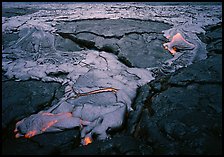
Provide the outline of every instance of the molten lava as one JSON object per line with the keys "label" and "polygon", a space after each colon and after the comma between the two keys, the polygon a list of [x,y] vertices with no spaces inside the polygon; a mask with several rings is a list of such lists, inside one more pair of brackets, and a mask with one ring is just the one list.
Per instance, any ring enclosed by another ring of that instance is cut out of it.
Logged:
{"label": "molten lava", "polygon": [[[177,51],[177,50],[186,49],[193,49],[195,46],[184,39],[180,33],[176,33],[178,34],[174,35],[171,41],[172,42],[170,42],[163,44],[164,48],[170,51],[170,52],[173,56]],[[168,38],[170,38],[169,34],[167,37]]]}
{"label": "molten lava", "polygon": [[47,126],[45,126],[40,130],[44,132],[45,131],[53,125],[58,122],[58,120],[54,120],[49,122],[45,125]]}
{"label": "molten lava", "polygon": [[38,134],[42,133],[46,131],[48,131],[48,129],[58,124],[55,124],[59,122],[59,123],[64,121],[64,119],[67,119],[72,117],[72,113],[70,112],[64,112],[55,114],[47,112],[43,112],[42,114],[41,112],[41,117],[39,118],[43,118],[40,121],[41,126],[39,127],[41,128],[36,128],[35,125],[37,124],[34,124],[34,128],[32,128],[32,131],[28,131],[25,135],[20,133],[17,126],[22,125],[23,122],[24,124],[24,120],[18,121],[16,124],[16,128],[14,129],[15,137],[16,138],[22,137],[29,138],[30,138]]}
{"label": "molten lava", "polygon": [[32,130],[32,131],[27,132],[24,137],[26,138],[30,138],[36,135],[37,133],[37,131],[36,130]]}
{"label": "molten lava", "polygon": [[51,116],[55,115],[54,114],[47,112],[43,112],[42,115]]}
{"label": "molten lava", "polygon": [[84,140],[84,145],[88,145],[89,144],[93,142],[91,141],[93,141],[91,137],[85,137]]}

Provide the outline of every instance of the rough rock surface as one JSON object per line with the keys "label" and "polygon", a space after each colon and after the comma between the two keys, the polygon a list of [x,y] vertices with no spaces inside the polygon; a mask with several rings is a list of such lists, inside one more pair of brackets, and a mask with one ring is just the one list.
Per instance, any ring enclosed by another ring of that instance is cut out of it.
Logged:
{"label": "rough rock surface", "polygon": [[57,31],[60,35],[64,37],[74,41],[80,45],[84,47],[95,49],[102,50],[113,53],[118,54],[119,59],[121,60],[129,66],[145,68],[155,67],[161,65],[163,62],[172,57],[169,53],[164,53],[166,52],[161,43],[166,41],[162,34],[162,30],[165,30],[171,27],[169,25],[161,22],[156,22],[148,20],[126,19],[99,19],[97,20],[86,20],[70,22],[66,22],[56,25]]}
{"label": "rough rock surface", "polygon": [[[221,154],[221,144],[222,128],[221,119],[222,111],[221,102],[222,68],[221,57],[222,47],[221,25],[222,20],[221,5],[162,5],[151,5],[147,3],[40,3],[7,3],[3,4],[2,31],[3,36],[2,51],[2,76],[4,89],[3,96],[4,109],[3,118],[3,154],[42,154],[137,154]],[[87,146],[83,146],[87,142],[93,142]],[[21,136],[27,138],[14,138]],[[204,27],[209,24],[212,27]],[[180,38],[176,38],[179,33]],[[15,103],[17,107],[12,107]],[[199,33],[204,35],[200,37]]]}
{"label": "rough rock surface", "polygon": [[65,130],[64,132],[48,133],[33,137],[32,139],[17,139],[10,137],[4,140],[4,142],[2,145],[2,154],[23,155],[55,155],[60,154],[63,152],[69,151],[73,147],[78,147],[80,142],[80,134],[78,129],[74,129],[70,130]]}
{"label": "rough rock surface", "polygon": [[[70,63],[65,63],[58,66],[54,64],[38,64],[38,62],[32,61],[25,61],[20,59],[16,62],[9,63],[5,65],[6,74],[10,78],[14,77],[18,79],[25,80],[32,78],[46,81],[59,80],[59,82],[64,82],[67,80],[71,80],[65,88],[66,89],[64,97],[56,104],[46,111],[51,116],[45,116],[42,111],[36,114],[36,116],[32,116],[24,121],[19,122],[15,129],[20,132],[19,134],[24,135],[28,137],[32,137],[31,133],[35,132],[34,135],[42,133],[46,123],[57,123],[45,131],[59,131],[64,129],[62,128],[72,128],[81,125],[79,119],[90,122],[87,124],[88,131],[86,132],[84,126],[82,135],[83,139],[88,133],[94,134],[95,133],[99,136],[99,140],[107,137],[106,131],[109,128],[113,129],[119,127],[123,124],[124,117],[126,110],[131,111],[131,103],[135,96],[137,87],[149,82],[153,78],[150,73],[150,72],[144,69],[129,68],[117,61],[115,56],[104,52],[90,51],[82,52],[82,55],[86,54],[85,59],[81,61],[77,66]],[[91,95],[91,94],[72,100],[71,97],[77,95],[76,92],[81,93],[89,92],[106,88],[107,87],[113,87],[116,91]],[[64,112],[69,113],[70,121],[68,119],[66,125],[64,124],[64,120],[59,120],[63,117],[58,117],[60,119],[54,119],[57,115]],[[89,115],[97,106],[103,110],[100,114],[97,113],[90,118]],[[117,114],[117,119],[110,123],[110,119],[113,114]],[[66,75],[65,78],[59,77],[55,79],[55,75],[59,75],[60,72]],[[33,121],[37,122],[32,124],[28,121]],[[31,124],[27,127],[26,123],[30,123]],[[88,129],[88,125],[92,126]],[[107,113],[111,111],[111,114]],[[53,113],[54,117],[51,117]],[[19,70],[23,67],[21,71]],[[99,123],[99,118],[101,119]]]}
{"label": "rough rock surface", "polygon": [[199,37],[203,42],[207,44],[206,47],[207,51],[210,53],[218,53],[222,54],[222,23],[218,23],[217,25],[210,25],[205,27],[206,33],[204,34],[200,34]]}
{"label": "rough rock surface", "polygon": [[131,112],[128,124],[127,132],[137,138],[149,144],[153,150],[153,154],[221,154],[222,150],[222,99],[222,56],[220,50],[222,50],[222,43],[221,24],[209,26],[205,27],[206,31],[204,35],[199,35],[200,39],[205,42],[208,50],[208,59],[196,63],[184,69],[180,69],[174,73],[157,78],[148,84],[143,86],[138,90],[138,94],[132,106],[135,110]]}
{"label": "rough rock surface", "polygon": [[5,121],[2,121],[2,127],[5,128],[10,122],[14,121],[18,121],[18,120],[27,116],[33,113],[36,113],[37,110],[40,110],[51,106],[53,102],[54,99],[55,104],[59,98],[63,95],[63,89],[59,83],[45,83],[38,81],[29,81],[21,82],[9,81],[9,80],[2,83],[2,117]]}
{"label": "rough rock surface", "polygon": [[222,103],[221,99],[222,95],[222,61],[220,56],[210,56],[207,60],[201,61],[190,66],[184,69],[179,70],[170,76],[159,78],[149,83],[148,91],[150,91],[148,95],[150,97],[145,102],[142,115],[136,128],[135,132],[130,132],[137,138],[141,139],[152,146],[155,154],[220,154],[222,147]]}
{"label": "rough rock surface", "polygon": [[152,148],[141,141],[130,136],[117,136],[112,139],[108,139],[100,142],[101,141],[96,141],[96,142],[90,145],[84,146],[86,147],[82,147],[72,150],[68,151],[64,154],[69,155],[103,155],[101,154],[108,155],[151,155],[152,151]]}
{"label": "rough rock surface", "polygon": [[[196,63],[166,76],[159,77],[146,85],[142,86],[138,91],[138,94],[132,106],[134,111],[130,113],[130,117],[128,123],[127,132],[137,138],[149,144],[153,150],[153,154],[212,154],[221,154],[222,150],[222,86],[222,56],[220,53],[222,42],[221,38],[222,34],[220,33],[222,24],[215,25],[206,27],[207,32],[199,38],[205,39],[209,53],[207,59]],[[213,43],[218,43],[215,47]]]}
{"label": "rough rock surface", "polygon": [[22,7],[16,7],[14,8],[4,8],[2,11],[2,16],[5,17],[9,17],[7,18],[15,16],[20,16],[24,15],[31,14],[38,11],[40,9]]}

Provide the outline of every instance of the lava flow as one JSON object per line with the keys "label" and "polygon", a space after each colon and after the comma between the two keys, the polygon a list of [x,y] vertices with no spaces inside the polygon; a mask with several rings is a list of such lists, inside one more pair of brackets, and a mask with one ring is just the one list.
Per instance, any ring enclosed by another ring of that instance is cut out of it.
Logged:
{"label": "lava flow", "polygon": [[[171,41],[172,42],[170,42],[163,44],[164,48],[170,51],[170,52],[173,56],[178,50],[189,49],[193,49],[195,46],[184,39],[182,35],[180,33],[176,33],[178,34],[174,35]],[[168,38],[170,38],[169,34],[167,37]]]}
{"label": "lava flow", "polygon": [[83,145],[87,145],[91,143],[93,142],[91,141],[93,141],[91,137],[88,136],[84,138]]}
{"label": "lava flow", "polygon": [[[16,128],[14,129],[15,137],[16,138],[22,137],[26,138],[30,138],[38,134],[40,134],[47,131],[47,130],[56,125],[57,125],[58,122],[63,122],[64,119],[67,119],[72,117],[72,113],[70,112],[64,112],[55,114],[47,112],[42,112],[44,113],[38,114],[36,116],[41,119],[39,120],[41,125],[39,125],[39,127],[34,126],[38,124],[36,124],[29,126],[33,129],[27,131],[27,133],[26,134],[22,134],[20,130],[18,129],[20,125],[24,125],[25,122],[26,124],[26,120],[22,120],[17,122],[16,124]],[[34,119],[37,117],[33,118]],[[24,128],[23,126],[22,128]]]}

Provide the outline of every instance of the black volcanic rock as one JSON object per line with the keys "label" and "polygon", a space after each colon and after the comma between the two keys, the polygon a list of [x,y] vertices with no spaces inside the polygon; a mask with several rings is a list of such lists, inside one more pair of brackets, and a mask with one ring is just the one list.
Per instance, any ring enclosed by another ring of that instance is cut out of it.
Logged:
{"label": "black volcanic rock", "polygon": [[78,147],[80,148],[73,149],[65,153],[67,155],[150,155],[152,152],[152,148],[144,143],[141,142],[141,141],[130,136],[121,136],[123,135],[102,141],[97,141],[93,143],[86,146]]}
{"label": "black volcanic rock", "polygon": [[39,135],[31,139],[20,138],[18,139],[12,138],[14,139],[6,139],[4,142],[2,146],[3,154],[7,155],[11,154],[12,155],[50,155],[61,154],[69,150],[73,147],[77,147],[79,145],[80,141],[80,134],[79,130],[75,129],[71,129],[73,130],[66,130],[62,132],[50,133]]}
{"label": "black volcanic rock", "polygon": [[[155,152],[152,154],[220,154],[222,146],[222,119],[221,121],[222,113],[222,64],[221,57],[216,55],[210,57],[206,60],[196,63],[184,69],[180,69],[169,77],[167,77],[165,90],[159,91],[149,87],[150,93],[157,93],[150,97],[151,101],[150,106],[154,113],[153,116],[145,106],[139,123],[136,129],[135,136],[149,143]],[[149,84],[149,86],[153,87],[154,83],[158,83],[159,81],[154,81]],[[159,85],[163,87],[163,83]],[[158,79],[161,83],[161,78]]]}
{"label": "black volcanic rock", "polygon": [[39,9],[24,7],[18,8],[20,7],[17,7],[13,8],[4,8],[2,11],[2,17],[9,17],[18,16],[31,14],[37,12]]}
{"label": "black volcanic rock", "polygon": [[206,32],[203,36],[203,34],[200,34],[198,35],[201,40],[205,43],[207,44],[206,48],[208,52],[213,53],[223,54],[222,53],[222,23],[220,23],[216,25],[210,25],[206,27],[205,28]]}
{"label": "black volcanic rock", "polygon": [[53,101],[55,102],[63,95],[61,90],[63,90],[63,88],[61,88],[61,84],[57,83],[46,83],[39,81],[32,80],[28,81],[19,82],[13,81],[9,81],[9,80],[2,83],[2,118],[5,120],[2,123],[3,128],[7,126],[10,122],[15,121],[17,121],[33,113],[35,113],[47,107],[51,106]]}
{"label": "black volcanic rock", "polygon": [[167,51],[163,48],[162,43],[166,42],[164,37],[162,40],[162,34],[158,33],[132,33],[128,35],[126,35],[120,40],[119,41],[120,52],[118,56],[126,57],[124,58],[128,59],[132,66],[137,67],[145,68],[150,67],[160,67],[164,61],[171,58],[171,54],[167,53]]}
{"label": "black volcanic rock", "polygon": [[79,46],[69,39],[65,39],[58,35],[56,36],[55,37],[55,47],[57,50],[64,51],[70,51],[68,52],[77,51],[81,51],[81,48]]}
{"label": "black volcanic rock", "polygon": [[[206,32],[201,40],[207,44],[208,60],[196,62],[207,57],[204,46],[194,33],[202,31],[201,27],[221,20],[221,6],[211,5],[201,5],[184,4],[163,6],[164,2],[154,5],[143,3],[111,3],[105,4],[101,3],[46,3],[38,2],[33,4],[12,2],[11,6],[3,2],[2,15],[2,71],[2,127],[2,151],[4,155],[122,155],[144,155],[193,154],[207,155],[221,154],[222,142],[222,100],[222,63],[221,59],[222,49],[222,24],[212,25],[205,28]],[[169,66],[169,62],[165,62],[165,67],[162,66],[163,62],[174,58],[163,46],[171,37],[179,32],[185,34],[184,38],[188,41],[200,46],[191,54],[191,48],[186,51],[180,46],[177,54],[184,54]],[[33,131],[40,131],[31,138],[15,138],[15,127],[17,121],[26,118],[18,128],[19,135],[32,135]],[[89,94],[111,87],[115,88],[112,92]],[[86,146],[84,141],[85,137],[92,137],[93,142]],[[56,124],[50,119],[68,115]],[[180,67],[185,67],[190,63],[194,64],[184,69],[173,72]],[[156,76],[155,81],[151,75],[151,71]],[[173,31],[169,32],[172,26]],[[74,115],[75,119],[71,120]]]}
{"label": "black volcanic rock", "polygon": [[124,63],[130,67],[138,67],[145,68],[150,67],[161,66],[161,63],[173,57],[165,50],[162,45],[166,40],[161,31],[170,28],[170,25],[161,22],[157,22],[148,20],[126,19],[95,19],[93,20],[69,21],[56,25],[57,31],[61,36],[67,40],[69,39],[73,41],[81,47],[85,47],[89,49],[95,49],[112,53],[117,54],[120,60]]}
{"label": "black volcanic rock", "polygon": [[78,146],[80,142],[80,131],[76,129],[66,130],[62,132],[50,133],[40,135],[35,137],[31,139],[19,138],[15,138],[15,134],[12,132],[15,128],[15,123],[25,117],[29,115],[40,111],[49,107],[58,102],[59,98],[61,98],[63,94],[63,87],[61,84],[52,82],[53,83],[43,83],[45,82],[31,80],[27,81],[18,82],[11,80],[7,80],[3,77],[4,82],[2,82],[3,89],[2,92],[2,117],[5,119],[2,121],[3,131],[3,135],[4,135],[2,148],[3,150],[3,154],[25,155],[24,154],[30,155],[33,154],[38,155],[55,154],[59,154],[64,151],[68,149],[72,146]]}

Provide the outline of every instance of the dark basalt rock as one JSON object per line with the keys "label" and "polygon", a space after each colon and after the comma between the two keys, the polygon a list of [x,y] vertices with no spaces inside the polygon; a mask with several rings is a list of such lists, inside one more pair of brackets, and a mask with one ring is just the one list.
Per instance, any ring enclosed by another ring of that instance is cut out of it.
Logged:
{"label": "dark basalt rock", "polygon": [[[222,114],[222,100],[221,102],[222,94],[222,71],[221,73],[222,65],[221,56],[212,56],[205,60],[191,65],[184,69],[180,69],[176,72],[167,77],[166,83],[160,84],[164,90],[160,90],[150,87],[158,87],[158,81],[162,79],[157,77],[157,80],[149,83],[150,89],[149,87],[150,93],[158,93],[151,97],[150,96],[151,101],[150,106],[154,112],[153,116],[147,109],[144,109],[139,123],[134,134],[138,138],[150,144],[154,150],[153,154],[221,154],[222,142],[221,138],[222,134],[222,122],[221,118]],[[164,84],[167,87],[163,87]]]}
{"label": "dark basalt rock", "polygon": [[[58,103],[64,92],[64,87],[58,83],[36,81],[32,80],[17,82],[15,78],[7,78],[2,71],[2,129],[3,133],[2,148],[4,155],[110,155],[143,155],[194,154],[198,155],[221,154],[222,142],[222,100],[222,63],[221,59],[222,49],[222,24],[206,27],[206,34],[200,36],[201,40],[207,44],[208,56],[207,60],[197,62],[185,68],[166,75],[162,73],[153,81],[139,88],[135,99],[132,105],[133,111],[125,114],[125,120],[121,127],[111,129],[111,127],[106,128],[106,133],[110,134],[110,139],[96,141],[97,135],[94,131],[93,142],[86,146],[80,146],[82,134],[78,125],[70,129],[66,129],[61,132],[54,132],[37,135],[31,138],[15,138],[14,130],[16,122],[32,114],[48,109]],[[82,60],[71,54],[76,51],[91,49],[117,54],[119,60],[130,67],[159,68],[162,62],[173,57],[161,45],[167,41],[163,36],[162,31],[172,27],[162,22],[133,19],[109,19],[73,20],[59,24],[55,34],[37,27],[23,28],[19,26],[3,33],[3,58],[7,61],[14,61],[21,58],[38,60],[41,64],[50,63],[55,65],[60,64],[51,58],[63,61],[63,54],[68,59],[77,61]],[[120,100],[127,99],[125,94],[119,92],[118,97],[111,93],[101,93],[97,95],[91,95],[74,100],[78,104],[83,102],[82,112],[86,117],[95,118],[93,114],[88,114],[90,109],[98,114],[114,102],[115,98]],[[79,78],[76,83],[76,87],[97,87],[96,82],[100,82],[103,77],[99,79],[97,69],[103,66],[107,67],[109,63],[116,66],[116,62],[110,63],[101,55],[102,65],[96,66],[95,70],[84,75],[86,69],[81,69]],[[31,14],[39,10],[28,8],[4,8],[3,17]],[[69,72],[51,69],[46,76],[65,78]],[[115,112],[111,112],[102,126],[113,122],[118,123],[115,119],[120,119]],[[132,74],[127,71],[118,77],[133,78]],[[98,60],[91,60],[90,54],[89,63],[98,64]],[[97,104],[102,105],[109,104],[103,108],[97,109]],[[69,108],[62,107],[57,110],[65,111]],[[94,107],[85,104],[87,99]],[[120,85],[119,80],[113,84]],[[70,73],[71,79],[75,73]],[[110,84],[110,80],[104,83]],[[2,19],[8,21],[7,17]],[[101,127],[100,131],[105,131]]]}
{"label": "dark basalt rock", "polygon": [[30,8],[26,7],[26,8],[24,7],[22,8],[4,8],[2,11],[2,17],[8,17],[19,16],[31,14],[37,12],[39,9]]}
{"label": "dark basalt rock", "polygon": [[9,81],[2,82],[2,118],[5,120],[2,123],[3,128],[7,126],[10,122],[15,121],[17,121],[33,113],[35,113],[47,107],[51,106],[53,101],[56,101],[64,94],[62,93],[63,89],[59,83],[46,83],[39,81],[34,81],[34,80],[19,82],[13,81],[7,80]]}
{"label": "dark basalt rock", "polygon": [[20,39],[19,38],[19,34],[16,32],[12,33],[2,33],[2,44],[4,48],[6,48],[13,45],[14,43],[15,45],[16,40]]}
{"label": "dark basalt rock", "polygon": [[2,121],[3,131],[3,144],[2,146],[3,154],[19,155],[19,154],[23,155],[25,154],[29,155],[33,154],[38,155],[55,154],[59,154],[73,146],[77,147],[80,143],[80,131],[76,129],[69,130],[65,130],[62,132],[48,133],[33,137],[32,139],[26,139],[22,138],[16,139],[13,131],[15,128],[15,123],[25,117],[29,115],[40,111],[49,107],[53,104],[58,102],[59,98],[61,98],[63,94],[64,90],[62,85],[58,83],[46,83],[39,81],[30,80],[30,81],[17,82],[8,80],[4,77],[2,78],[6,81],[2,83],[2,106],[2,116],[5,121]]}
{"label": "dark basalt rock", "polygon": [[55,38],[55,47],[57,50],[64,51],[72,52],[75,51],[81,51],[81,47],[80,49],[79,45],[75,44],[72,40],[64,38],[60,37],[62,36],[56,35]]}
{"label": "dark basalt rock", "polygon": [[31,139],[27,139],[21,138],[17,139],[13,138],[14,139],[8,139],[4,141],[2,146],[3,154],[8,155],[6,154],[15,155],[49,155],[62,154],[66,151],[70,150],[72,147],[76,147],[79,145],[80,141],[80,134],[79,130],[75,129],[71,129],[73,130],[66,130],[62,132],[50,133],[48,133],[36,136]]}
{"label": "dark basalt rock", "polygon": [[222,23],[220,23],[216,25],[212,25],[205,27],[206,32],[204,35],[202,34],[197,35],[199,36],[199,37],[203,42],[207,44],[206,48],[209,53],[213,53],[222,54]]}
{"label": "dark basalt rock", "polygon": [[127,132],[133,135],[134,132],[136,128],[136,126],[139,121],[143,110],[145,106],[145,104],[144,104],[147,99],[148,98],[150,93],[149,92],[150,87],[147,85],[145,85],[140,88],[139,88],[137,92],[138,92],[138,93],[134,102],[133,103],[132,107],[134,111],[130,112],[128,116],[127,127]]}
{"label": "dark basalt rock", "polygon": [[162,43],[166,42],[165,41],[165,37],[162,41],[156,37],[162,37],[162,34],[154,33],[146,34],[148,33],[142,34],[136,34],[135,33],[128,35],[124,36],[120,41],[119,39],[120,54],[118,55],[121,55],[128,59],[132,65],[132,66],[141,68],[154,67],[161,66],[163,61],[164,62],[168,59],[172,58],[171,54],[167,53],[167,51],[163,48]]}
{"label": "dark basalt rock", "polygon": [[151,147],[146,145],[137,139],[134,138],[130,136],[121,136],[123,135],[102,141],[97,141],[91,144],[74,149],[65,153],[67,155],[149,155],[152,153],[152,149]]}
{"label": "dark basalt rock", "polygon": [[94,20],[83,20],[66,22],[56,25],[57,33],[67,40],[69,39],[81,47],[91,49],[113,53],[118,55],[120,61],[130,67],[136,67],[145,68],[150,67],[161,66],[161,63],[169,59],[173,56],[167,52],[162,45],[166,40],[162,34],[162,30],[170,29],[170,25],[161,22],[157,22],[148,20],[126,19],[96,19]]}

